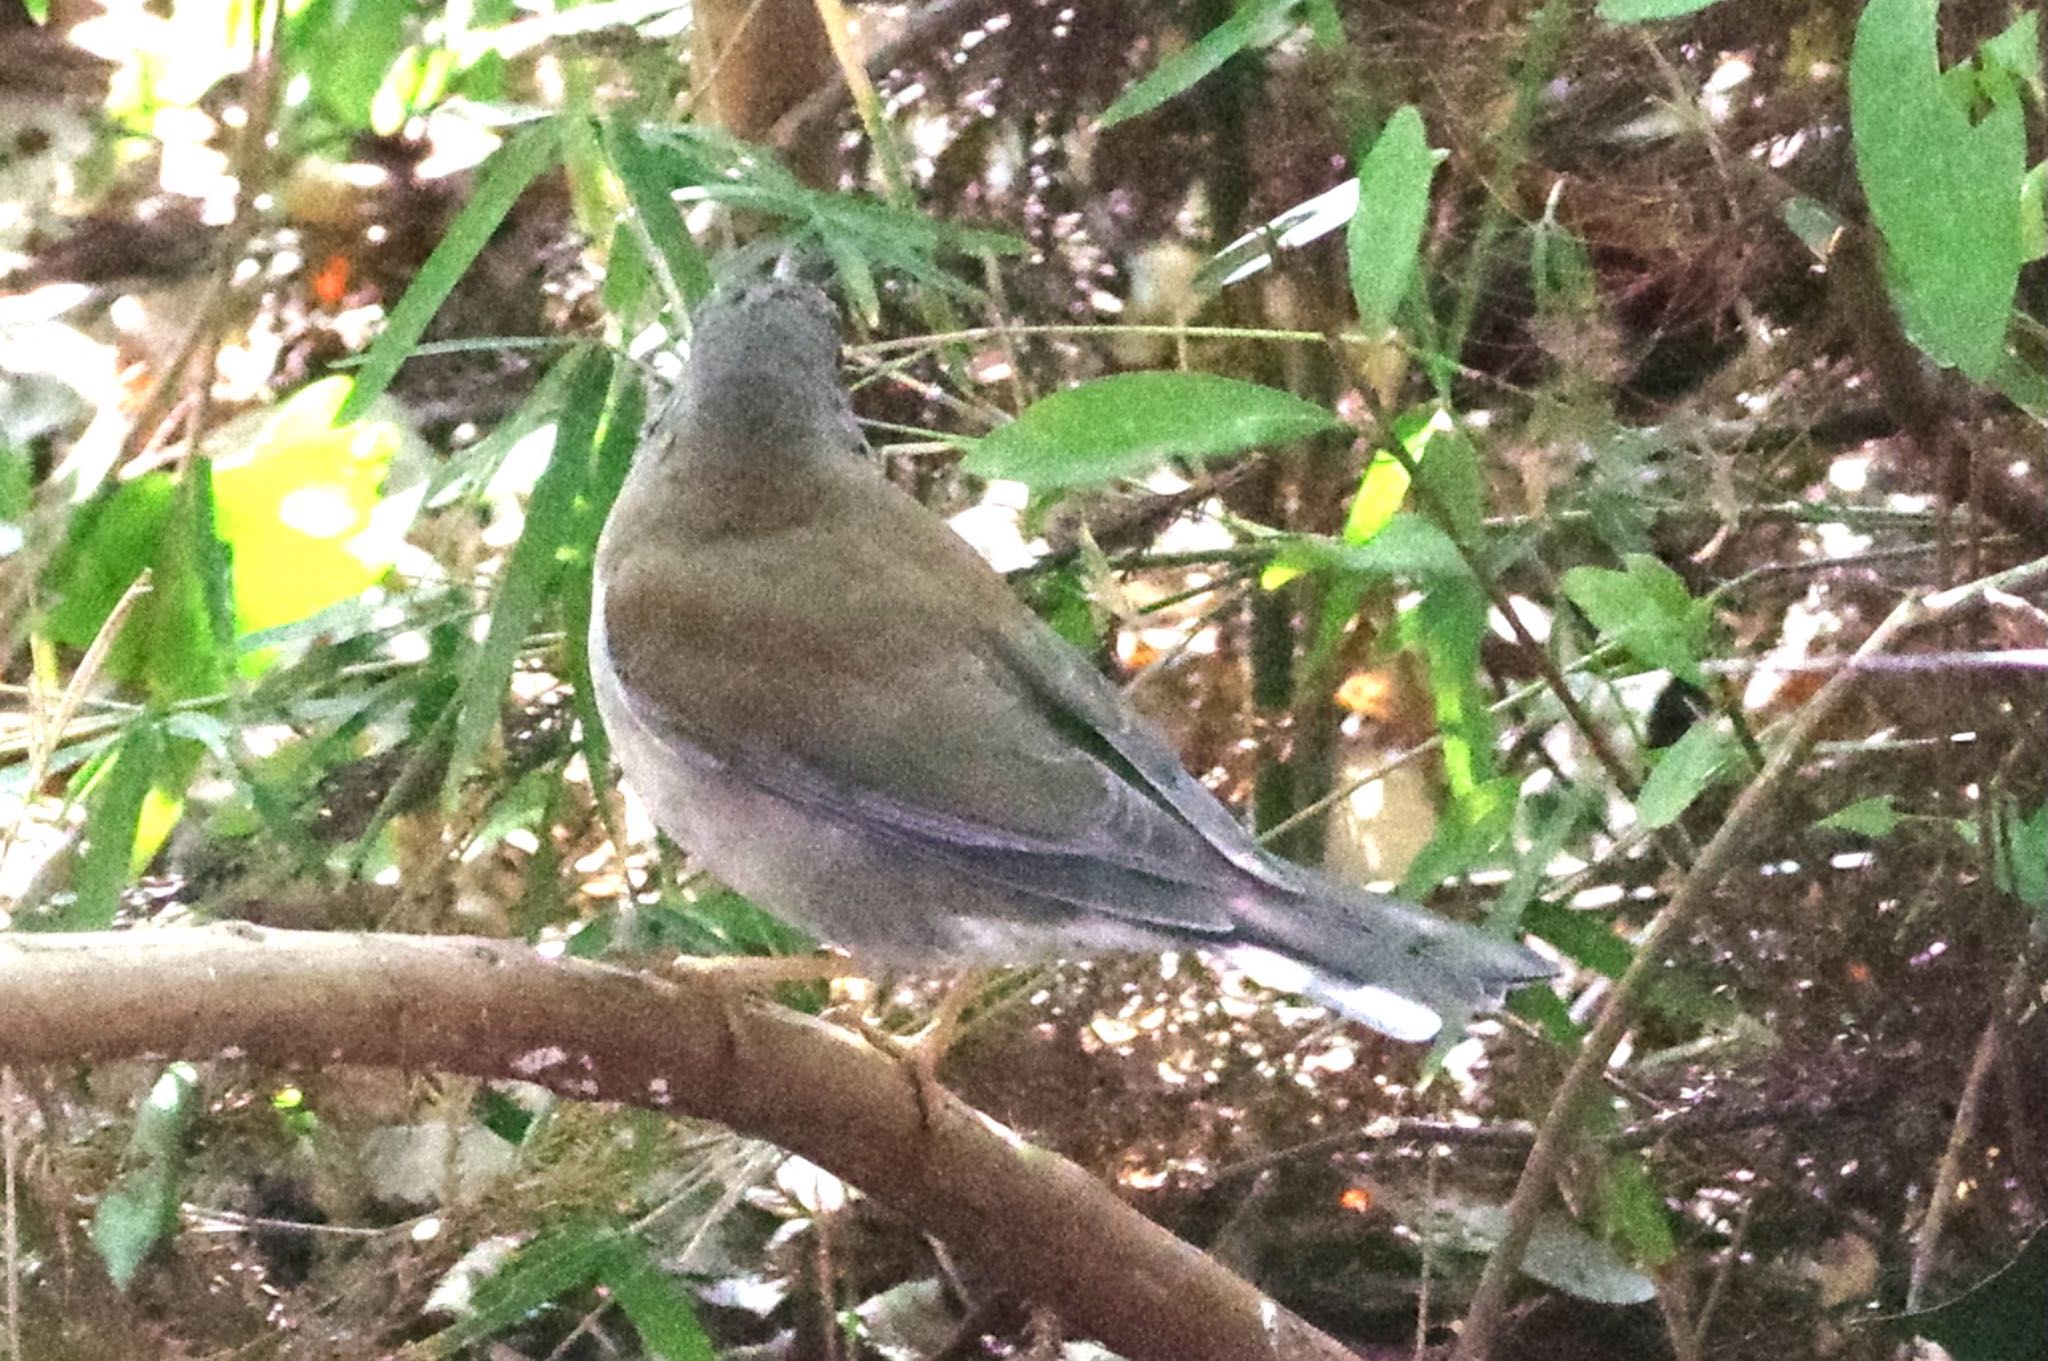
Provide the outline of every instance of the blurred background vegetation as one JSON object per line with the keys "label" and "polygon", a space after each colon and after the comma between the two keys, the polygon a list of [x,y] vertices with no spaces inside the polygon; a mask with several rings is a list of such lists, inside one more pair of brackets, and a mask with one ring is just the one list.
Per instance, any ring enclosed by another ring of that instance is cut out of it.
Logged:
{"label": "blurred background vegetation", "polygon": [[[591,547],[696,297],[793,246],[831,265],[854,326],[849,377],[879,456],[1130,688],[1202,776],[1290,854],[1537,938],[1560,960],[1559,983],[1427,1051],[1402,1048],[1179,958],[1064,965],[992,984],[944,1074],[973,1103],[1115,1182],[1140,1206],[1370,1356],[1444,1344],[1508,1219],[1502,1203],[1545,1115],[1579,1134],[1528,1250],[1499,1356],[1885,1357],[1917,1330],[1969,1358],[2044,1355],[2037,1303],[2048,1282],[2048,1144],[2039,1116],[2048,1048],[2033,930],[2048,907],[2048,617],[2037,571],[1885,654],[1779,778],[1759,776],[1802,708],[1899,602],[2048,556],[2042,93],[2037,10],[1997,0],[1622,0],[1420,5],[1368,0],[959,0],[843,7],[835,0],[0,0],[1,895],[14,931],[171,929],[195,921],[521,937],[592,959],[788,951],[805,943],[695,872],[617,789],[583,679]],[[288,1074],[225,1058],[7,1075],[7,1338],[25,1357],[377,1356],[409,1345],[492,1356],[1087,1357],[1089,1350],[820,1169],[717,1130],[499,1084],[346,1067]],[[1616,988],[1701,852],[1733,825],[1732,867],[1658,937],[1662,967]],[[907,1029],[930,1009],[927,979],[789,997]],[[1552,1098],[1603,1008],[1621,1041],[1583,1109]],[[2000,1282],[1914,1324],[1884,1320],[1950,1298],[2011,1262]]]}

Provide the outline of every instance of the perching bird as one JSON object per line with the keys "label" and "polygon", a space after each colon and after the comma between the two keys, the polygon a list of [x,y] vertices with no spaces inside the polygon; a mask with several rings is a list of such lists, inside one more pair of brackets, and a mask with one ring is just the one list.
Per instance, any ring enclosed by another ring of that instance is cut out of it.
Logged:
{"label": "perching bird", "polygon": [[838,376],[839,320],[827,297],[807,284],[775,280],[728,289],[699,308],[682,383],[648,431],[599,542],[589,649],[598,705],[624,774],[662,829],[734,889],[866,962],[929,969],[1190,948],[1208,951],[1278,989],[1303,993],[1402,1040],[1431,1038],[1444,1011],[1496,1004],[1505,988],[1550,972],[1525,948],[1268,856],[1089,662],[1036,618],[937,516],[887,481],[869,454]]}

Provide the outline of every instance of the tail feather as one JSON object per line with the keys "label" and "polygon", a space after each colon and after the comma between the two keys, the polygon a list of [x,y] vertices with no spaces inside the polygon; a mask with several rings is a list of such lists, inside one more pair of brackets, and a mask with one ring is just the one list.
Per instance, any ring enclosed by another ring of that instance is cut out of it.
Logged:
{"label": "tail feather", "polygon": [[1352,889],[1318,878],[1313,893],[1268,895],[1236,905],[1240,928],[1227,953],[1232,962],[1261,984],[1306,996],[1397,1039],[1423,1042],[1436,1036],[1446,1015],[1496,1008],[1510,987],[1549,977],[1553,971],[1540,957],[1518,944],[1436,916],[1385,895]]}

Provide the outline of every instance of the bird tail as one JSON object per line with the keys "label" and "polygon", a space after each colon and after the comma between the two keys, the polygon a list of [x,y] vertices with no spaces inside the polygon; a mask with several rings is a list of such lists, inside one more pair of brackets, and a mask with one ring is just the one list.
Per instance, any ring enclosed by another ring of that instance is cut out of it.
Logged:
{"label": "bird tail", "polygon": [[1316,875],[1298,894],[1279,890],[1236,905],[1240,929],[1225,952],[1231,963],[1263,985],[1305,996],[1397,1039],[1420,1042],[1434,1038],[1446,1018],[1498,1006],[1509,987],[1549,977],[1554,971],[1539,957],[1519,944],[1437,916],[1389,896],[1351,888]]}

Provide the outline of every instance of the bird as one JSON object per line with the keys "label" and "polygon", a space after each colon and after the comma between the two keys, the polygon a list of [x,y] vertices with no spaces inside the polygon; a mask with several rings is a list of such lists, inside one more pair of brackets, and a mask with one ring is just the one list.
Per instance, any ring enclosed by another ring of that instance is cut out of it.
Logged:
{"label": "bird", "polygon": [[1497,1005],[1506,990],[1552,972],[1529,948],[1268,854],[1103,673],[1014,596],[1000,576],[934,512],[890,481],[869,449],[841,380],[839,313],[822,289],[796,278],[728,283],[697,306],[680,379],[650,421],[601,533],[595,559],[588,654],[597,707],[623,776],[661,830],[728,886],[867,966],[927,972],[1193,949],[1407,1042],[1435,1037],[1444,1019]]}

